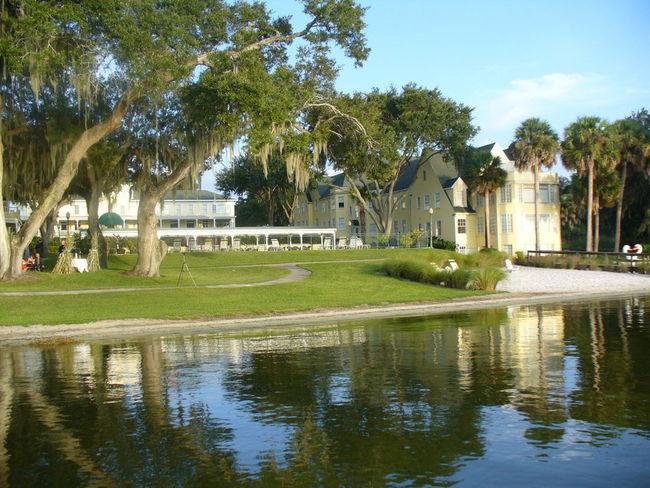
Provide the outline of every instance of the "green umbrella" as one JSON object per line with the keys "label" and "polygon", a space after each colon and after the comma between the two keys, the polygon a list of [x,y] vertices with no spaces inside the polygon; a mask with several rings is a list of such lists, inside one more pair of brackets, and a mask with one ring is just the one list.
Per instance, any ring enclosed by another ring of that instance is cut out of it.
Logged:
{"label": "green umbrella", "polygon": [[118,225],[123,225],[123,219],[117,214],[112,212],[108,212],[101,215],[98,220],[98,224],[108,227],[114,227]]}

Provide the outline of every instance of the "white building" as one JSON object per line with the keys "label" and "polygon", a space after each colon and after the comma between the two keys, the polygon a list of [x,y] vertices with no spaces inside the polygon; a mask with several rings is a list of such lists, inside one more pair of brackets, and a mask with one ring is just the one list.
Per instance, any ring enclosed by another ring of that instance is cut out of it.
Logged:
{"label": "white building", "polygon": [[[159,221],[159,229],[202,229],[235,228],[235,207],[236,199],[228,199],[214,192],[203,190],[176,190],[167,193],[162,203],[156,206],[156,215]],[[132,190],[125,184],[111,199],[103,198],[99,204],[99,216],[109,212],[115,213],[121,217],[123,224],[113,227],[114,230],[137,230],[137,214],[139,202],[139,192]],[[88,212],[85,199],[78,197],[60,208],[57,219],[58,231],[60,235],[84,230],[88,228]]]}

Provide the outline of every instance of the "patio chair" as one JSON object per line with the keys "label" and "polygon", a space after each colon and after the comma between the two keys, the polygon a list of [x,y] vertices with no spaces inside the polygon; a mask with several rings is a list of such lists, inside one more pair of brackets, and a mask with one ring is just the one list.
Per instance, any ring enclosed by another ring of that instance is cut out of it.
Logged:
{"label": "patio chair", "polygon": [[270,251],[280,251],[283,249],[282,248],[279,243],[278,239],[271,239],[271,244],[268,249]]}
{"label": "patio chair", "polygon": [[213,242],[212,239],[206,239],[203,245],[203,250],[206,251],[212,251],[214,250],[213,246]]}
{"label": "patio chair", "polygon": [[511,272],[518,271],[519,269],[519,267],[514,265],[510,259],[505,259],[505,266],[507,271],[511,273]]}
{"label": "patio chair", "polygon": [[331,250],[332,248],[332,239],[328,237],[323,239],[323,249],[326,250]]}
{"label": "patio chair", "polygon": [[242,249],[241,246],[241,240],[237,238],[235,238],[234,240],[233,238],[233,243],[232,250],[240,251]]}
{"label": "patio chair", "polygon": [[347,243],[347,238],[343,237],[338,239],[337,248],[342,249],[346,249],[348,248]]}
{"label": "patio chair", "polygon": [[220,240],[219,249],[221,251],[227,251],[229,248],[228,240],[224,238]]}
{"label": "patio chair", "polygon": [[446,270],[451,271],[457,270],[460,268],[459,267],[457,263],[454,259],[448,259],[447,265],[445,268]]}

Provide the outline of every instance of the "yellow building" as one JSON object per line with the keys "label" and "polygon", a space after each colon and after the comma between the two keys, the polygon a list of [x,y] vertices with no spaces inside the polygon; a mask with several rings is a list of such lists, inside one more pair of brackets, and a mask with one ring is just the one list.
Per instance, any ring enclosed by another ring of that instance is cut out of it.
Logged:
{"label": "yellow building", "polygon": [[[535,250],[535,221],[533,172],[516,170],[513,161],[499,145],[495,143],[475,149],[500,157],[508,176],[505,185],[490,196],[490,216],[486,219],[484,198],[470,191],[453,164],[445,162],[439,154],[420,166],[418,160],[412,161],[397,183],[395,197],[402,199],[393,216],[393,234],[396,239],[415,230],[455,242],[458,252],[472,252],[485,247],[485,232],[490,231],[490,246],[511,254],[517,251]],[[354,198],[346,192],[324,183],[299,199],[296,209],[295,226],[336,227],[340,235],[364,234],[368,242],[377,235],[377,227],[370,218],[365,218]],[[538,176],[540,184],[540,250],[561,250],[559,187],[559,179],[556,173],[540,172]],[[342,173],[331,177],[335,186],[346,187]]]}

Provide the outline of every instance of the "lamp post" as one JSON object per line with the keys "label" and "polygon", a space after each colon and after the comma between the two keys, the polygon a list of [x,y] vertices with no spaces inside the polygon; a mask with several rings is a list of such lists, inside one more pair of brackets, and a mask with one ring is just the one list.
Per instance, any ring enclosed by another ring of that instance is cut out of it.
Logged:
{"label": "lamp post", "polygon": [[433,216],[434,212],[433,207],[429,207],[428,214],[429,212],[430,218],[430,246],[432,249],[433,245]]}
{"label": "lamp post", "polygon": [[67,234],[66,238],[67,240],[69,239],[70,231],[70,211],[66,212],[66,224]]}

